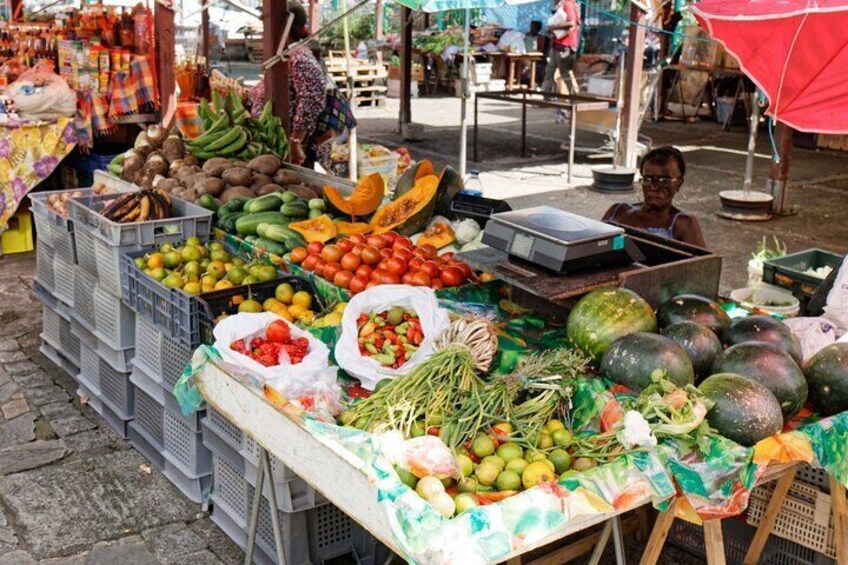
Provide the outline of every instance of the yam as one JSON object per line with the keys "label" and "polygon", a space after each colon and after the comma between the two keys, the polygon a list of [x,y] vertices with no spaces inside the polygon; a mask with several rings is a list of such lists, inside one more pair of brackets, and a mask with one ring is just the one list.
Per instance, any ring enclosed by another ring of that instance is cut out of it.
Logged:
{"label": "yam", "polygon": [[146,135],[149,142],[154,148],[161,148],[169,134],[168,130],[158,125],[150,125],[146,131]]}
{"label": "yam", "polygon": [[183,159],[186,165],[195,166],[197,166],[199,163],[198,159],[194,155],[188,154],[186,154]]}
{"label": "yam", "polygon": [[252,183],[253,174],[250,169],[239,167],[230,167],[222,173],[221,178],[229,185],[234,187],[239,186],[247,187]]}
{"label": "yam", "polygon": [[256,195],[251,189],[245,186],[231,186],[223,191],[220,196],[220,200],[225,203],[234,198],[242,198],[249,199],[255,197]]}
{"label": "yam", "polygon": [[163,175],[167,174],[169,170],[169,166],[166,160],[162,156],[158,155],[153,155],[147,159],[145,166],[145,171],[151,171],[157,175]]}
{"label": "yam", "polygon": [[224,172],[231,167],[231,163],[225,158],[216,157],[206,161],[203,166],[203,171],[214,176],[221,177]]}
{"label": "yam", "polygon": [[298,197],[306,199],[321,198],[323,197],[323,191],[320,193],[316,191],[313,187],[307,185],[299,184],[292,184],[285,187],[285,189],[297,195]]}
{"label": "yam", "polygon": [[258,190],[259,189],[267,184],[271,184],[275,181],[269,176],[264,174],[254,174],[252,183],[250,184],[250,188],[254,190]]}
{"label": "yam", "polygon": [[162,152],[166,160],[170,163],[183,158],[185,155],[185,147],[181,138],[175,135],[170,135],[165,141],[163,145]]}
{"label": "yam", "polygon": [[289,169],[279,169],[274,175],[273,179],[275,183],[284,186],[291,184],[299,184],[301,180],[298,174],[293,171]]}
{"label": "yam", "polygon": [[248,164],[248,168],[258,173],[269,175],[273,175],[280,169],[281,163],[280,159],[274,155],[270,154],[261,155],[251,160]]}
{"label": "yam", "polygon": [[160,190],[170,193],[174,192],[174,190],[178,188],[182,188],[182,186],[177,179],[169,178],[167,179],[163,179],[158,182],[154,181],[154,188]]}
{"label": "yam", "polygon": [[185,159],[177,159],[170,162],[169,167],[169,177],[176,177],[177,172],[182,168],[187,166]]}
{"label": "yam", "polygon": [[225,190],[225,184],[223,180],[215,177],[209,177],[193,185],[193,188],[197,191],[198,195],[209,194],[216,196],[220,195]]}
{"label": "yam", "polygon": [[142,157],[136,153],[132,154],[124,159],[121,176],[122,179],[131,181],[139,170],[143,169],[144,165],[144,161]]}
{"label": "yam", "polygon": [[179,198],[190,202],[194,202],[198,198],[198,194],[196,190],[192,188],[185,188],[182,192]]}
{"label": "yam", "polygon": [[276,184],[270,183],[265,185],[256,191],[259,196],[276,192],[284,190],[283,188]]}

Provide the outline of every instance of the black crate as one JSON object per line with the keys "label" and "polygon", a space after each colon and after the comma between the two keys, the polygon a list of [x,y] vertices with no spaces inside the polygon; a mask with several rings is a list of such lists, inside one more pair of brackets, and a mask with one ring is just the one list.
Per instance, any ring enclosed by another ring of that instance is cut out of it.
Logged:
{"label": "black crate", "polygon": [[798,298],[811,298],[825,279],[813,276],[804,272],[811,268],[815,269],[827,266],[838,270],[844,258],[840,255],[820,249],[811,249],[767,261],[763,265],[763,281],[767,283],[788,289]]}

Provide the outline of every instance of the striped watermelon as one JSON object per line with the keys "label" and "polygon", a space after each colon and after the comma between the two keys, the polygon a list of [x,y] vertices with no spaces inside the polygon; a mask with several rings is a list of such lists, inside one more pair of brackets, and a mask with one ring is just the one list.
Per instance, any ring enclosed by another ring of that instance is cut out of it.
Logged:
{"label": "striped watermelon", "polygon": [[617,338],[636,332],[657,332],[657,322],[651,305],[633,291],[626,289],[606,288],[593,291],[582,297],[570,312],[567,322],[567,334],[572,343],[597,361]]}

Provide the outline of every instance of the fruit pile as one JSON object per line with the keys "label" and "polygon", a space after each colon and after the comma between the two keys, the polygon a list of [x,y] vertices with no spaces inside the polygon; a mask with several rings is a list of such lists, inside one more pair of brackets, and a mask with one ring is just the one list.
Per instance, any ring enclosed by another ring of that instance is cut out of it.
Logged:
{"label": "fruit pile", "polygon": [[157,190],[141,190],[141,191],[122,194],[105,206],[101,213],[106,218],[112,221],[122,223],[133,223],[154,220],[161,220],[170,218],[172,213],[171,206],[171,197],[167,193]]}
{"label": "fruit pile", "polygon": [[291,262],[354,294],[376,285],[387,284],[404,284],[430,287],[436,289],[461,285],[470,280],[476,280],[476,276],[468,265],[454,258],[451,252],[439,254],[433,245],[415,246],[410,239],[393,232],[387,232],[379,235],[354,234],[328,245],[318,242],[309,243],[306,247],[298,247],[292,250],[290,256]]}
{"label": "fruit pile", "polygon": [[241,285],[270,281],[278,278],[275,267],[255,262],[246,263],[243,259],[231,256],[220,242],[211,242],[204,245],[197,237],[187,238],[184,245],[175,247],[169,243],[164,243],[156,250],[135,259],[136,265],[148,276],[163,283],[166,287],[180,289],[187,294],[192,295],[235,287]]}
{"label": "fruit pile", "polygon": [[361,314],[357,320],[359,349],[361,354],[375,360],[385,367],[396,369],[402,366],[417,350],[423,340],[423,333],[417,313],[398,306],[394,306],[389,310],[378,313]]}
{"label": "fruit pile", "polygon": [[231,300],[232,305],[237,307],[238,312],[258,313],[263,312],[272,312],[280,316],[289,322],[300,322],[308,325],[314,322],[317,314],[312,310],[313,300],[312,295],[305,290],[296,291],[290,283],[284,282],[277,286],[273,296],[261,301],[251,295],[245,297],[241,295],[234,296]]}
{"label": "fruit pile", "polygon": [[305,338],[292,338],[288,323],[282,320],[277,320],[266,326],[265,335],[252,338],[248,343],[245,339],[239,339],[230,344],[230,348],[235,351],[251,358],[266,367],[299,364],[309,352],[309,341]]}

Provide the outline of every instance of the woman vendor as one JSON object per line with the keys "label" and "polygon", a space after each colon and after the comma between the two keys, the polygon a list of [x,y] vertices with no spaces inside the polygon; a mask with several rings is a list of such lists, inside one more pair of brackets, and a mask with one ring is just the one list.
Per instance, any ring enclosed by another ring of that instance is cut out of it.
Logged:
{"label": "woman vendor", "polygon": [[700,247],[707,248],[698,219],[694,216],[679,209],[673,205],[674,198],[681,188],[684,181],[686,167],[682,153],[671,145],[652,149],[642,160],[640,169],[643,201],[635,204],[617,203],[610,207],[603,216],[603,220],[635,228],[657,235]]}

